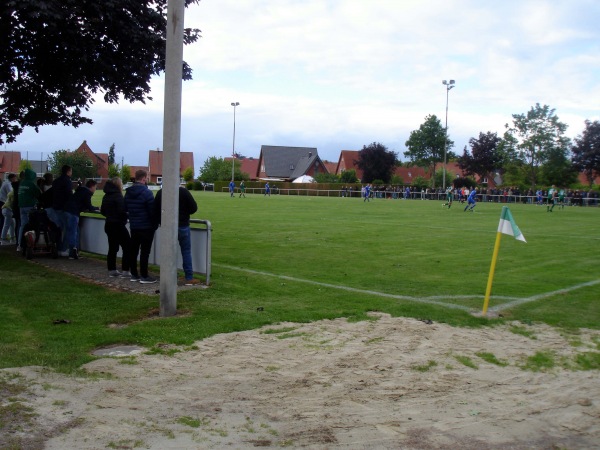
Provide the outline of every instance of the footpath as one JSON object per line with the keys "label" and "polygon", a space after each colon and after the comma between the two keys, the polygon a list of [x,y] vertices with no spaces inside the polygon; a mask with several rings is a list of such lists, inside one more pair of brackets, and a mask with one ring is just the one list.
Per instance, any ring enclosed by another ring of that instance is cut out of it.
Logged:
{"label": "footpath", "polygon": [[[29,262],[36,265],[44,267],[51,270],[70,274],[87,282],[105,286],[112,289],[149,295],[160,295],[160,283],[159,274],[155,271],[150,270],[150,274],[157,279],[157,282],[152,284],[144,284],[137,282],[132,282],[127,278],[109,277],[105,259],[101,256],[82,253],[82,257],[77,260],[71,260],[66,257],[59,257],[55,259],[48,255],[35,256]],[[16,251],[16,245],[0,245],[0,254],[2,258],[10,257],[26,259],[21,253]],[[200,284],[193,286],[186,286],[179,282],[178,287],[178,291],[202,288],[206,288],[206,284]]]}

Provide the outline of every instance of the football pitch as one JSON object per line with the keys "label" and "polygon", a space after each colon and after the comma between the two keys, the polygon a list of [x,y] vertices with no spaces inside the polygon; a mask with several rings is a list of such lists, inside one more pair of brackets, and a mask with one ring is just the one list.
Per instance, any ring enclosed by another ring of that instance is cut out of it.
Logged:
{"label": "football pitch", "polygon": [[[502,204],[479,202],[473,213],[463,211],[465,205],[455,202],[451,209],[443,208],[441,201],[373,199],[369,203],[356,198],[248,195],[246,199],[219,193],[194,192],[200,209],[194,217],[210,220],[213,228],[212,255],[213,273],[221,277],[244,277],[247,283],[260,279],[272,288],[264,295],[281,295],[284,299],[291,284],[307,295],[344,298],[359,302],[377,298],[393,304],[428,304],[436,307],[474,312],[482,309]],[[506,235],[502,236],[490,300],[490,311],[516,317],[523,314],[530,316],[538,309],[554,309],[558,317],[578,311],[597,323],[600,276],[598,269],[600,250],[600,207],[555,207],[553,212],[546,212],[546,206],[507,204],[526,239],[524,243]]]}

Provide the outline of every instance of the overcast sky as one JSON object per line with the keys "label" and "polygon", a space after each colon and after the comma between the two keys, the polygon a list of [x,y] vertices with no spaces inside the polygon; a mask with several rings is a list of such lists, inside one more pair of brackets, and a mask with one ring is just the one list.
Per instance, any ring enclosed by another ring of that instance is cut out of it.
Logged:
{"label": "overcast sky", "polygon": [[[233,102],[237,102],[235,150],[243,155],[258,157],[261,145],[316,147],[322,160],[337,161],[340,150],[358,150],[373,142],[379,142],[402,157],[409,134],[423,123],[427,115],[434,114],[445,124],[446,89],[441,80],[456,79],[456,87],[449,92],[448,128],[450,138],[455,141],[454,151],[460,154],[470,138],[487,131],[502,133],[512,114],[526,113],[536,102],[554,108],[559,119],[569,125],[567,136],[574,137],[584,130],[584,119],[600,120],[600,2],[596,0],[262,0],[204,0],[186,10],[185,26],[202,29],[202,39],[184,49],[184,58],[192,67],[194,81],[184,81],[181,150],[194,152],[196,174],[207,156],[230,157],[233,143]],[[89,113],[95,124],[72,128],[54,126],[25,131],[14,144],[5,145],[5,150],[19,150],[35,160],[59,149],[76,149],[84,139],[96,153],[106,153],[114,142],[118,161],[131,165],[147,165],[148,150],[163,147],[162,134],[164,77],[152,81],[153,103],[107,105],[99,98]]]}

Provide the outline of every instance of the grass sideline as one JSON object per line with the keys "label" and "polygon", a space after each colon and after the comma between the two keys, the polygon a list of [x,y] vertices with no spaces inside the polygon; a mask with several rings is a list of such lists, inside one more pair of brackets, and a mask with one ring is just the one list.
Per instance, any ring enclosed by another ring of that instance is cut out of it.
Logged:
{"label": "grass sideline", "polygon": [[[567,208],[547,213],[546,208],[530,205],[508,205],[528,244],[503,236],[490,306],[502,308],[502,318],[490,320],[474,317],[469,310],[481,310],[501,208],[501,204],[479,203],[474,213],[465,213],[457,203],[448,211],[437,201],[375,199],[366,204],[360,199],[316,197],[246,195],[245,199],[218,193],[194,192],[200,208],[195,217],[210,220],[213,228],[211,289],[180,292],[177,310],[187,313],[168,319],[146,320],[158,306],[158,298],[113,291],[44,269],[16,256],[0,258],[0,318],[0,368],[30,365],[47,366],[63,372],[76,372],[81,365],[93,359],[89,351],[110,344],[137,344],[156,349],[162,344],[189,346],[196,341],[218,333],[247,330],[284,321],[304,322],[341,317],[366,321],[368,311],[381,311],[394,315],[428,319],[457,326],[485,326],[509,320],[541,322],[560,327],[600,329],[598,285],[584,285],[599,280],[597,265],[600,252],[599,208]],[[63,318],[72,321],[67,325],[53,325],[53,320]],[[99,205],[103,194],[97,193],[93,201]],[[515,299],[533,300],[512,306]]]}

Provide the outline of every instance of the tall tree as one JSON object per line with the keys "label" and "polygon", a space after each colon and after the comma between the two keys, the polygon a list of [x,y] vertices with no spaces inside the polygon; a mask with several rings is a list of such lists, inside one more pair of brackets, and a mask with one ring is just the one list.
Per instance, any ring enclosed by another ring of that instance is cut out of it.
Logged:
{"label": "tall tree", "polygon": [[115,145],[114,143],[110,146],[108,156],[108,161],[109,165],[111,164],[115,164]]}
{"label": "tall tree", "polygon": [[600,121],[593,121],[585,120],[586,127],[582,134],[575,138],[575,144],[572,148],[572,159],[573,163],[577,169],[585,174],[591,188],[595,176],[600,176]]}
{"label": "tall tree", "polygon": [[[213,156],[208,158],[200,169],[199,180],[209,183],[213,183],[217,181],[225,181],[231,179],[232,166],[230,161],[226,161],[222,158]],[[237,160],[234,160],[234,180],[242,180],[241,166],[241,162]]]}
{"label": "tall tree", "polygon": [[569,186],[577,181],[577,171],[569,157],[569,150],[566,148],[555,147],[548,151],[546,161],[540,171],[540,181],[546,185],[554,185],[566,187]]}
{"label": "tall tree", "polygon": [[388,151],[387,147],[377,142],[373,142],[368,146],[363,146],[363,148],[359,153],[358,160],[356,161],[357,167],[363,171],[363,175],[362,182],[369,183],[376,179],[381,180],[388,184],[394,171],[397,160],[397,154],[392,151]]}
{"label": "tall tree", "polygon": [[[105,102],[114,103],[121,97],[131,102],[144,102],[149,99],[151,77],[165,70],[166,12],[168,0],[20,0],[1,2],[0,14],[0,143],[13,142],[25,127],[32,127],[37,131],[40,126],[59,123],[75,127],[92,121],[81,113],[88,110],[94,101],[93,95],[102,91]],[[199,36],[199,29],[186,29],[184,39],[185,44],[195,43]],[[182,73],[183,79],[191,79],[191,68],[184,63]],[[186,6],[200,0],[185,0]]]}
{"label": "tall tree", "polygon": [[546,105],[542,106],[537,102],[526,114],[513,114],[513,126],[506,124],[507,136],[514,144],[518,157],[524,162],[527,169],[527,176],[532,189],[536,186],[538,179],[538,172],[540,167],[547,159],[551,150],[558,148],[569,148],[570,140],[564,134],[568,126],[561,122],[555,114],[555,110]]}
{"label": "tall tree", "polygon": [[59,150],[54,152],[49,156],[48,161],[51,172],[56,176],[60,176],[62,165],[68,165],[72,167],[72,178],[75,179],[80,178],[84,179],[98,177],[98,168],[89,157],[82,152],[74,152],[67,150]]}
{"label": "tall tree", "polygon": [[447,137],[447,134],[439,119],[434,115],[430,115],[425,118],[425,122],[416,130],[411,131],[409,138],[404,145],[409,149],[403,153],[409,159],[410,163],[426,169],[431,175],[432,187],[435,187],[435,179],[434,175],[437,164],[444,161],[444,151],[445,147],[447,160],[453,159],[457,156],[448,150],[454,146],[454,142]]}
{"label": "tall tree", "polygon": [[502,139],[496,135],[497,134],[488,131],[487,133],[480,132],[478,138],[472,138],[468,141],[471,148],[470,155],[465,145],[463,155],[458,160],[458,164],[465,174],[470,175],[477,175],[481,178],[485,178],[492,172],[498,169],[502,166],[504,157],[500,151],[498,146]]}

